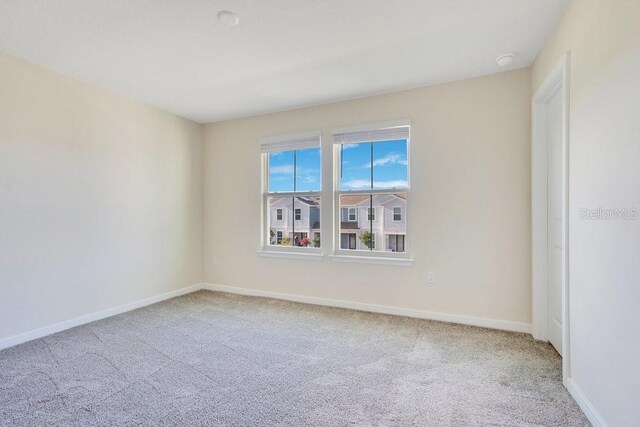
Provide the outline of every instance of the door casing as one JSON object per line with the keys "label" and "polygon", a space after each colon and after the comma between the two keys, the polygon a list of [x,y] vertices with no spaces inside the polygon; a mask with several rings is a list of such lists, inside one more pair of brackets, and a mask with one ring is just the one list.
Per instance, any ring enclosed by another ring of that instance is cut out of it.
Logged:
{"label": "door casing", "polygon": [[548,314],[547,269],[548,265],[547,252],[547,214],[548,200],[547,177],[548,171],[547,116],[548,102],[556,93],[561,93],[562,101],[562,235],[563,242],[562,267],[562,351],[563,385],[570,376],[570,319],[569,314],[570,292],[569,269],[569,224],[568,219],[569,205],[569,82],[570,52],[566,52],[532,98],[532,144],[531,148],[532,162],[532,287],[532,335],[536,339],[548,342]]}

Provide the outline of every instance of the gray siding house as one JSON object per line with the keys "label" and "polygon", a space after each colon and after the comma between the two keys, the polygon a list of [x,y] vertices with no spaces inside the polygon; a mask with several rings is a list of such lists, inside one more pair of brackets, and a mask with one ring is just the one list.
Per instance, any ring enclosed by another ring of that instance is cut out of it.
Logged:
{"label": "gray siding house", "polygon": [[[269,216],[270,222],[269,226],[270,240],[270,245],[278,245],[282,244],[283,239],[288,239],[296,246],[308,246],[310,247],[319,246],[320,232],[320,210],[318,198],[304,197],[282,197],[272,199],[269,208]],[[305,244],[305,239],[309,239],[309,244]]]}
{"label": "gray siding house", "polygon": [[[340,249],[347,250],[367,250],[401,252],[405,252],[406,226],[406,199],[399,195],[391,194],[369,196],[363,195],[343,195],[340,199]],[[372,233],[371,249],[362,240],[362,235],[367,232]]]}

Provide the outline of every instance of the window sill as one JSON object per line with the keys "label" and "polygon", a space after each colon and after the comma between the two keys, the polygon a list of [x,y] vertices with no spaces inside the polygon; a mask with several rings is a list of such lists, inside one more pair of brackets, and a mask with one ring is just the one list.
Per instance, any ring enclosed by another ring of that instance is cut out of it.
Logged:
{"label": "window sill", "polygon": [[295,252],[291,251],[289,252],[285,251],[263,250],[258,251],[259,256],[264,257],[274,258],[295,259],[300,259],[312,261],[319,261],[323,260],[324,256],[322,253],[311,253]]}
{"label": "window sill", "polygon": [[376,257],[359,256],[341,255],[330,255],[331,260],[337,262],[365,263],[368,264],[394,265],[399,266],[411,266],[413,262],[413,259],[409,258]]}

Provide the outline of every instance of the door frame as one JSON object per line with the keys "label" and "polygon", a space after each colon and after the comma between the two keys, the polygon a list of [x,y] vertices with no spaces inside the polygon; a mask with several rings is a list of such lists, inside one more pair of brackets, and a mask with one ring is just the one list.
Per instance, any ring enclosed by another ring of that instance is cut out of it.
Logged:
{"label": "door frame", "polygon": [[548,76],[532,98],[532,144],[531,148],[532,164],[531,174],[532,206],[532,335],[536,340],[548,341],[548,297],[547,216],[548,195],[547,184],[548,159],[547,122],[548,103],[555,94],[560,93],[562,98],[562,223],[563,254],[562,259],[562,360],[563,382],[566,388],[566,381],[570,376],[570,326],[569,307],[570,297],[569,264],[569,149],[569,86],[570,52],[566,52]]}

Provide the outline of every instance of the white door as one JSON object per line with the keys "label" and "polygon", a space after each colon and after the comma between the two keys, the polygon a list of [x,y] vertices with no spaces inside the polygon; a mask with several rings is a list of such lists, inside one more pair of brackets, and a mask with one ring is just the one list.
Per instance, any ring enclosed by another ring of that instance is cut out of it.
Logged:
{"label": "white door", "polygon": [[548,174],[547,178],[548,192],[547,231],[548,293],[548,323],[549,341],[562,356],[562,295],[563,267],[563,181],[562,112],[562,99],[561,90],[550,99],[548,106],[547,134],[548,150]]}

